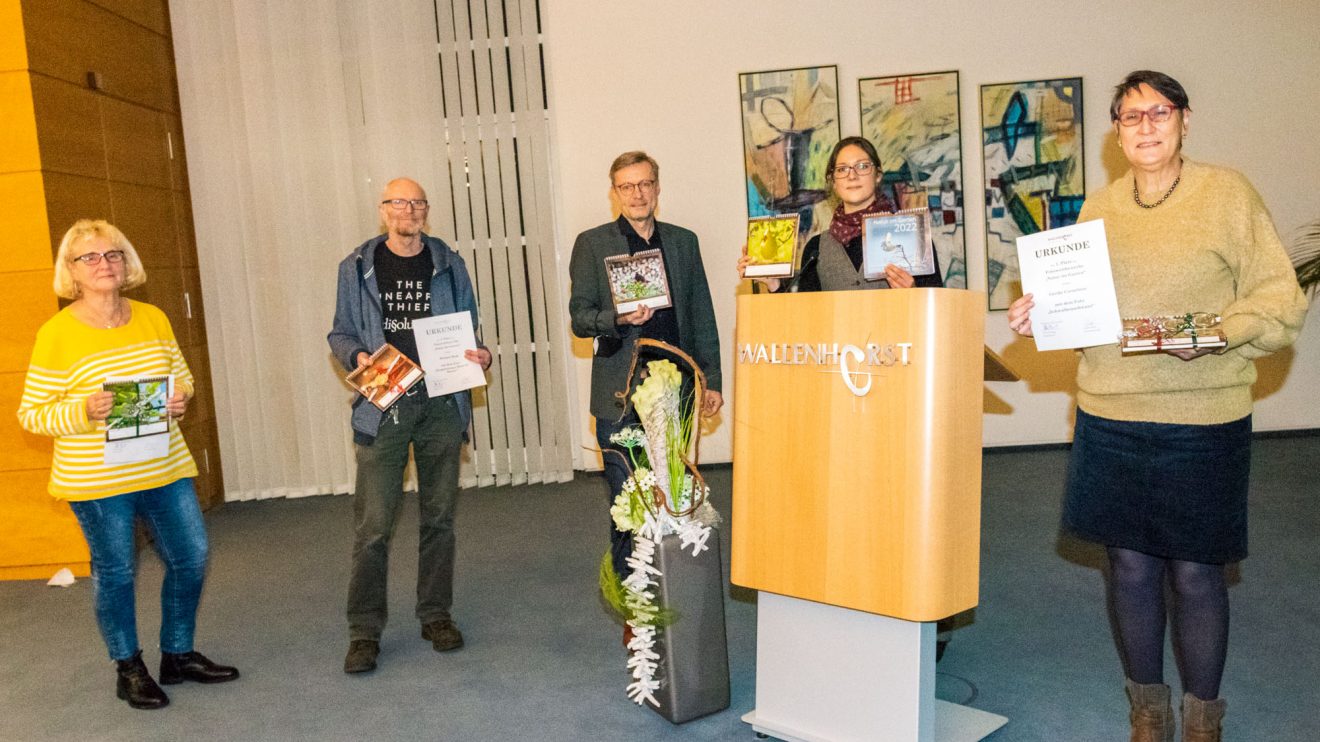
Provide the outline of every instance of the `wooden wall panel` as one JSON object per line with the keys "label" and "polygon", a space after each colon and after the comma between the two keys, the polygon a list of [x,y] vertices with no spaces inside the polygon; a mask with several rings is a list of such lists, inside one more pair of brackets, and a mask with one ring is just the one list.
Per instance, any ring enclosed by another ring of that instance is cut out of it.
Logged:
{"label": "wooden wall panel", "polygon": [[[58,303],[52,289],[53,271],[48,268],[43,270],[0,273],[0,279],[6,287],[6,309],[0,313],[0,372],[25,372],[28,366],[34,341],[37,331],[58,309]],[[0,421],[7,421],[17,404],[16,399],[13,407],[0,407],[6,414],[0,414]],[[8,443],[8,439],[0,434],[0,440]]]}
{"label": "wooden wall panel", "polygon": [[[9,414],[0,415],[0,439],[5,441],[6,445],[0,447],[0,472],[39,468],[50,465],[54,442],[50,438],[29,433],[23,430],[14,411],[18,408],[26,375],[26,360],[23,371],[0,373],[0,409],[7,410]],[[6,487],[6,498],[10,488]]]}
{"label": "wooden wall panel", "polygon": [[101,88],[106,94],[160,111],[177,111],[177,85],[169,39],[125,18],[83,0],[41,0],[22,3],[30,70],[83,86],[87,85],[88,72],[99,72]]}
{"label": "wooden wall panel", "polygon": [[168,0],[89,0],[94,4],[142,26],[160,35],[168,38],[170,34],[168,15]]}
{"label": "wooden wall panel", "polygon": [[185,305],[182,293],[183,280],[178,268],[170,267],[148,271],[146,284],[125,292],[125,296],[154,305],[166,313],[170,320],[177,338],[181,345],[188,344],[184,331],[186,331]]}
{"label": "wooden wall panel", "polygon": [[148,272],[148,280],[152,277],[152,269],[165,268],[177,271],[180,263],[174,213],[174,194],[171,190],[111,181],[110,187],[113,221],[132,243]]}
{"label": "wooden wall panel", "polygon": [[43,170],[101,179],[108,177],[105,143],[102,134],[100,96],[96,93],[61,80],[37,75],[32,75],[32,92],[36,118],[40,123],[38,135]]}
{"label": "wooden wall panel", "polygon": [[198,421],[209,421],[214,420],[214,394],[212,386],[212,377],[207,359],[207,345],[198,346],[181,346],[181,351],[194,377],[195,397],[194,402],[189,406],[188,417],[194,418]]}
{"label": "wooden wall panel", "polygon": [[198,268],[198,259],[192,210],[189,196],[186,192],[182,193],[175,191],[174,196],[174,210],[176,234],[181,266],[185,268]]}
{"label": "wooden wall panel", "polygon": [[90,556],[79,526],[68,504],[49,495],[47,488],[49,469],[34,469],[19,471],[5,472],[6,488],[3,506],[4,518],[0,518],[0,579],[47,579],[62,567],[68,567],[78,576],[88,576]]}
{"label": "wooden wall panel", "polygon": [[108,178],[112,180],[167,189],[171,187],[170,166],[166,133],[163,116],[155,111],[104,96],[99,96],[105,138]]}
{"label": "wooden wall panel", "polygon": [[163,114],[164,124],[169,135],[167,150],[170,161],[170,169],[171,187],[176,191],[187,193],[189,189],[184,135],[180,116],[176,114]]}
{"label": "wooden wall panel", "polygon": [[67,230],[79,219],[85,218],[110,220],[112,216],[109,181],[51,172],[46,172],[44,176],[46,206],[50,237],[50,246],[52,258]]}
{"label": "wooden wall panel", "polygon": [[185,301],[189,316],[187,323],[187,341],[189,345],[203,345],[207,343],[200,272],[197,268],[183,268],[182,272],[183,280],[183,289],[186,293]]}
{"label": "wooden wall panel", "polygon": [[198,420],[188,413],[181,425],[188,446],[196,462],[199,473],[195,483],[199,500],[204,509],[223,503],[223,489],[216,429],[213,421]]}
{"label": "wooden wall panel", "polygon": [[52,263],[52,257],[42,174],[38,171],[0,174],[0,214],[0,234],[5,236],[6,248],[4,266],[6,272],[16,272],[49,269]]}

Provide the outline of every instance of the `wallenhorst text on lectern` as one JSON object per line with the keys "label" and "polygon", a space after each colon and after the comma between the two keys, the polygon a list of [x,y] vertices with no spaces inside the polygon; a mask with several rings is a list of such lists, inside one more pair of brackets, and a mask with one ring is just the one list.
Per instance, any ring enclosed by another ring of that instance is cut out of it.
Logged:
{"label": "wallenhorst text on lectern", "polygon": [[[832,343],[745,343],[738,348],[738,364],[804,365],[835,366],[847,387],[857,396],[865,396],[871,389],[870,373],[856,369],[858,364],[872,367],[909,366],[913,344],[909,342],[884,343],[866,343],[861,345]],[[864,385],[858,384],[858,376],[868,378]]]}

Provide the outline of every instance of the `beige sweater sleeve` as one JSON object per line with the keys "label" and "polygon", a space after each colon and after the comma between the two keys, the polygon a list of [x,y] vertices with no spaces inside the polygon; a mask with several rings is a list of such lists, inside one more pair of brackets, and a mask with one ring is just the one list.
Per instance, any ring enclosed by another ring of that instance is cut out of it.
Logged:
{"label": "beige sweater sleeve", "polygon": [[1307,309],[1307,301],[1297,282],[1296,276],[1269,213],[1257,192],[1244,178],[1238,176],[1246,204],[1248,222],[1245,237],[1235,251],[1224,254],[1226,259],[1233,263],[1230,267],[1237,278],[1237,299],[1222,311],[1223,327],[1230,348],[1248,358],[1257,358],[1279,350],[1293,343],[1300,332]]}

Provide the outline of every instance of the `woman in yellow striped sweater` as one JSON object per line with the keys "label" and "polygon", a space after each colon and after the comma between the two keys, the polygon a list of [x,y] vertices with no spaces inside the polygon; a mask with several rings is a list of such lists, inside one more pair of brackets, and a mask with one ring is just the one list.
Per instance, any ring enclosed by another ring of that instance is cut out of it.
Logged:
{"label": "woman in yellow striped sweater", "polygon": [[[143,663],[137,637],[135,610],[135,519],[141,518],[153,534],[156,549],[165,567],[162,601],[160,682],[168,684],[191,680],[210,684],[238,678],[238,670],[214,663],[193,649],[196,610],[203,584],[207,557],[207,538],[191,480],[198,472],[176,422],[182,418],[192,393],[192,378],[165,315],[156,307],[122,297],[120,291],[144,284],[146,276],[138,255],[121,231],[104,221],[80,220],[64,235],[55,260],[54,293],[73,302],[45,323],[38,332],[18,413],[23,428],[55,439],[49,492],[71,504],[91,551],[95,612],[101,633],[117,666],[116,694],[135,708],[161,708],[170,702]],[[107,378],[159,377],[173,375],[174,387],[163,408],[168,418],[168,447],[163,456],[133,461],[141,456],[116,456],[107,451],[106,422],[112,411],[113,395],[102,386]]]}

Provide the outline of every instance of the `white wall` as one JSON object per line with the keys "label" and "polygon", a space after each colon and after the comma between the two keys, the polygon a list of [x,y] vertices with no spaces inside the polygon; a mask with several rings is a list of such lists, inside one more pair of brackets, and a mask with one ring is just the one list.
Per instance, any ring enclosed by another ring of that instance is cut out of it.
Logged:
{"label": "white wall", "polygon": [[[662,164],[661,219],[692,228],[700,236],[724,346],[725,398],[731,399],[736,263],[746,219],[737,77],[740,72],[838,64],[843,135],[859,133],[857,80],[862,77],[956,69],[960,71],[969,286],[985,290],[984,251],[978,88],[979,84],[1080,75],[1084,78],[1087,188],[1095,189],[1120,175],[1123,163],[1109,130],[1107,109],[1112,87],[1132,69],[1149,68],[1170,73],[1187,87],[1194,112],[1186,152],[1190,157],[1238,168],[1259,188],[1286,242],[1296,227],[1320,216],[1320,31],[1320,4],[1307,0],[1271,2],[1118,0],[1087,3],[1047,3],[1019,0],[979,3],[900,3],[874,0],[725,2],[686,0],[650,3],[553,0],[542,5],[554,145],[557,234],[566,296],[568,258],[576,233],[610,219],[607,171],[613,157],[624,150],[644,148]],[[1070,438],[1074,364],[1070,352],[1038,354],[1030,342],[1013,339],[1001,311],[987,317],[987,343],[1024,374],[1024,383],[987,385],[985,437],[987,446],[1056,442]],[[1296,349],[1262,363],[1255,422],[1257,430],[1320,427],[1320,321],[1315,312]],[[580,440],[593,444],[587,404],[590,373],[589,343],[574,344]],[[732,453],[728,412],[702,449],[707,461],[727,461]],[[583,467],[599,467],[597,457],[583,453]]]}

